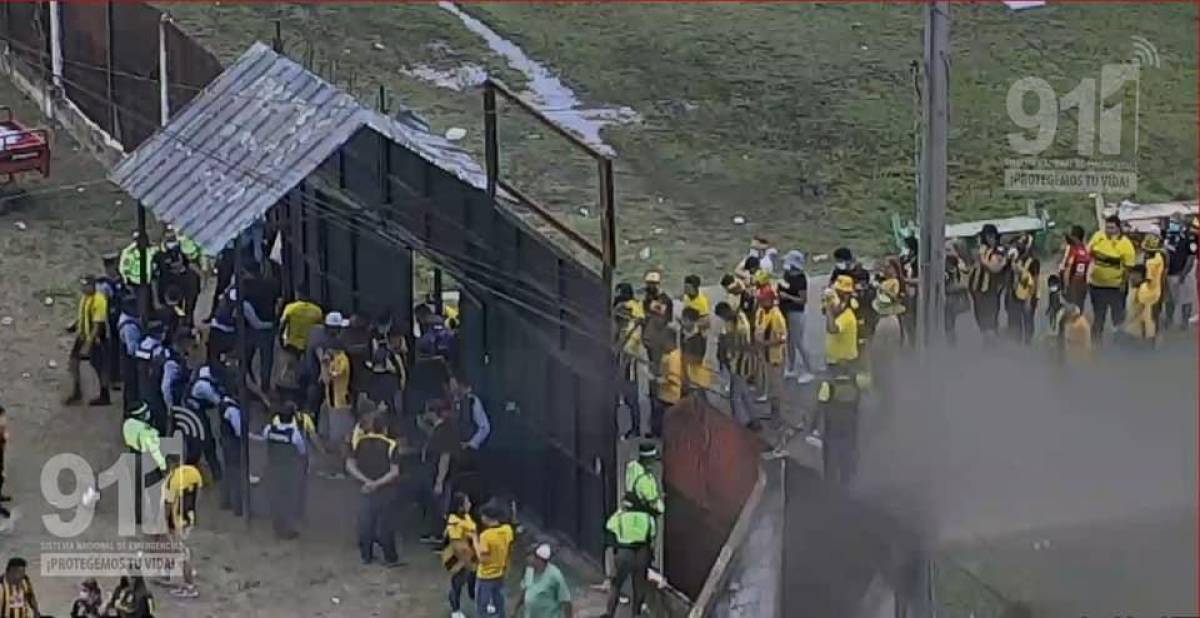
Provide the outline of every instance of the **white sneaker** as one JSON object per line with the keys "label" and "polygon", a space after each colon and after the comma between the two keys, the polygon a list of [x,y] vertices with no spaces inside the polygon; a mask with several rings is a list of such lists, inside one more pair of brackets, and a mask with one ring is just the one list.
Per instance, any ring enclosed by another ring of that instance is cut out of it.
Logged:
{"label": "white sneaker", "polygon": [[460,611],[456,611],[451,613],[451,618],[466,618],[465,614]]}
{"label": "white sneaker", "polygon": [[762,395],[754,400],[758,403],[766,403],[769,401],[769,397],[766,395]]}
{"label": "white sneaker", "polygon": [[785,379],[795,378],[798,375],[796,371],[790,370],[785,370],[784,374],[783,374]]}
{"label": "white sneaker", "polygon": [[805,372],[798,375],[796,379],[799,384],[808,384],[814,381],[815,377],[812,373]]}

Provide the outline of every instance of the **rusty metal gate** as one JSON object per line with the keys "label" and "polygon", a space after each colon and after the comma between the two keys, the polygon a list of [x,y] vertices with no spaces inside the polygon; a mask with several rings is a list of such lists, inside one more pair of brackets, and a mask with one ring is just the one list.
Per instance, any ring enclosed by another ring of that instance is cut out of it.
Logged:
{"label": "rusty metal gate", "polygon": [[143,3],[113,3],[108,5],[111,12],[110,31],[112,98],[116,112],[116,135],[126,152],[131,152],[161,126],[159,71],[159,25],[161,12]]}
{"label": "rusty metal gate", "polygon": [[762,447],[757,437],[741,426],[730,416],[699,397],[688,397],[667,411],[664,420],[663,481],[666,497],[666,511],[663,528],[664,573],[671,584],[692,599],[697,598],[708,575],[758,479]]}

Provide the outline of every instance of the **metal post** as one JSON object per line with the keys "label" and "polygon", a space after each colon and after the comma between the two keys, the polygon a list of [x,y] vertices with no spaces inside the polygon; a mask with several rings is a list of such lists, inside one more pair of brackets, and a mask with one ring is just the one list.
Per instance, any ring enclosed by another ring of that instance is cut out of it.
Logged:
{"label": "metal post", "polygon": [[113,30],[115,21],[113,11],[113,0],[105,2],[106,14],[106,59],[107,63],[105,72],[106,82],[106,104],[109,110],[110,122],[109,134],[118,141],[122,138],[119,124],[119,116],[115,99],[115,88],[113,70],[115,59],[113,44],[115,39]]}
{"label": "metal post", "polygon": [[282,29],[280,20],[275,20],[274,24],[275,28],[274,37],[272,43],[273,50],[277,53],[282,54],[284,51],[284,45],[282,37]]}
{"label": "metal post", "polygon": [[234,277],[232,282],[236,295],[234,310],[237,338],[237,371],[236,378],[238,386],[239,402],[242,412],[241,419],[242,478],[237,480],[242,486],[243,513],[248,525],[251,518],[250,508],[251,502],[250,498],[249,431],[249,419],[250,411],[248,386],[246,382],[247,369],[246,338],[246,327],[245,316],[242,308],[244,300],[243,291],[243,253],[240,235],[234,239]]}
{"label": "metal post", "polygon": [[487,180],[487,193],[490,200],[495,201],[498,178],[498,146],[496,93],[493,85],[489,82],[485,84],[484,95],[485,137],[485,157]]}
{"label": "metal post", "polygon": [[160,18],[158,34],[159,78],[160,118],[160,126],[166,126],[170,117],[169,81],[167,47],[166,41],[167,35],[167,25],[170,20],[169,16],[164,13]]}
{"label": "metal post", "polygon": [[50,25],[49,23],[50,41],[51,66],[52,84],[60,93],[62,88],[63,66],[62,43],[61,10],[61,3],[56,0],[50,0],[49,5]]}
{"label": "metal post", "polygon": [[148,237],[145,206],[139,201],[137,205],[137,230],[138,236],[136,240],[139,257],[139,283],[136,287],[140,328],[145,334],[152,305],[151,290],[149,279],[150,266],[148,262]]}
{"label": "metal post", "polygon": [[433,286],[434,308],[435,313],[439,315],[444,315],[443,310],[443,272],[441,268],[435,268],[433,274]]}
{"label": "metal post", "polygon": [[924,351],[943,336],[945,296],[945,217],[947,186],[948,82],[950,57],[949,36],[949,3],[945,0],[934,0],[927,5],[926,16],[924,70],[925,78],[924,135],[922,146],[921,202],[919,213],[919,252],[918,343]]}
{"label": "metal post", "polygon": [[612,160],[606,158],[599,161],[599,184],[602,222],[601,222],[603,262],[602,275],[607,289],[611,292],[613,285],[612,279],[616,260],[616,236],[615,205]]}

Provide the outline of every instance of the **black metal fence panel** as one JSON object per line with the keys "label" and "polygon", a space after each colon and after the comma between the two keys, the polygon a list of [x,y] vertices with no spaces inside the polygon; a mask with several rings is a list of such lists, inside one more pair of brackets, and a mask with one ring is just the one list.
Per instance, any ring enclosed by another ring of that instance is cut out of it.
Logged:
{"label": "black metal fence panel", "polygon": [[49,4],[45,2],[32,3],[5,2],[3,5],[6,30],[5,39],[15,55],[27,65],[29,69],[36,72],[34,76],[43,79],[49,76],[51,69],[49,27],[50,21]]}
{"label": "black metal fence panel", "polygon": [[161,12],[145,4],[139,3],[114,2],[109,6],[112,13],[111,29],[113,101],[116,107],[117,136],[127,152],[131,152],[161,126],[161,101],[159,79],[159,28]]}
{"label": "black metal fence panel", "polygon": [[193,39],[184,34],[173,22],[167,22],[164,27],[167,63],[167,73],[169,86],[168,97],[170,112],[172,117],[197,95],[200,90],[221,73],[222,67],[217,58]]}
{"label": "black metal fence panel", "polygon": [[62,27],[61,49],[63,56],[63,79],[66,96],[75,103],[86,116],[109,134],[113,134],[113,109],[110,98],[108,73],[110,60],[108,22],[109,4],[71,3],[59,4]]}

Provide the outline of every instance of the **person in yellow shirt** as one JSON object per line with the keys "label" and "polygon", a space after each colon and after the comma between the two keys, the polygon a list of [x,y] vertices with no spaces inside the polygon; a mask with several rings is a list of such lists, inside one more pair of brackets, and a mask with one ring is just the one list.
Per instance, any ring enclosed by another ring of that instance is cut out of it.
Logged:
{"label": "person in yellow shirt", "polygon": [[326,437],[332,449],[345,456],[354,425],[350,394],[350,377],[351,368],[348,356],[341,341],[336,341],[321,352],[321,381],[324,388],[324,402],[320,420],[325,422]]}
{"label": "person in yellow shirt", "polygon": [[1126,308],[1126,274],[1135,264],[1136,256],[1133,243],[1122,231],[1119,216],[1113,215],[1106,218],[1104,230],[1095,232],[1087,245],[1094,259],[1089,279],[1089,291],[1093,308],[1094,320],[1092,325],[1094,343],[1101,344],[1105,321],[1110,313],[1114,329],[1125,322]]}
{"label": "person in yellow shirt", "polygon": [[701,290],[701,278],[696,275],[688,275],[684,281],[683,308],[693,308],[699,317],[697,323],[702,332],[706,333],[709,327],[711,311],[709,298]]}
{"label": "person in yellow shirt", "polygon": [[854,299],[854,282],[849,276],[838,276],[829,294],[825,298],[826,334],[826,364],[842,367],[853,364],[858,360],[859,352],[857,341],[858,337],[858,322],[856,314],[856,303]]}
{"label": "person in yellow shirt", "polygon": [[701,318],[697,311],[694,307],[684,307],[680,318],[681,340],[681,351],[685,368],[685,376],[687,380],[685,386],[685,394],[695,394],[699,397],[705,398],[705,392],[712,386],[713,378],[713,372],[705,363],[707,348],[707,337],[700,325]]}
{"label": "person in yellow shirt", "polygon": [[1067,303],[1062,306],[1058,320],[1058,336],[1059,344],[1064,360],[1074,363],[1084,362],[1090,359],[1092,354],[1091,325],[1087,317],[1079,306],[1071,303]]}
{"label": "person in yellow shirt", "polygon": [[727,302],[721,302],[716,305],[715,312],[724,323],[723,331],[719,336],[717,350],[718,361],[722,368],[728,372],[730,380],[730,405],[733,416],[743,425],[756,431],[760,426],[755,414],[752,397],[750,393],[750,382],[753,378],[756,365],[752,346],[753,330],[746,315]]}
{"label": "person in yellow shirt", "polygon": [[1012,278],[1006,302],[1009,334],[1016,340],[1027,345],[1033,342],[1040,272],[1040,261],[1037,257],[1033,247],[1033,236],[1028,234],[1022,234],[1017,240],[1010,256],[1011,274]]}
{"label": "person in yellow shirt", "polygon": [[477,534],[477,526],[470,513],[472,505],[467,493],[457,492],[452,495],[444,532],[446,545],[442,552],[443,565],[451,577],[450,582],[449,601],[453,618],[466,618],[461,609],[461,595],[464,588],[468,590],[468,595],[474,597],[476,584],[477,559],[473,545],[473,540]]}
{"label": "person in yellow shirt", "polygon": [[482,617],[492,615],[505,616],[504,605],[504,578],[509,565],[511,550],[515,535],[512,526],[502,521],[503,516],[494,505],[485,505],[480,514],[481,520],[485,529],[475,539],[473,544],[479,563],[476,575],[476,592],[477,616]]}
{"label": "person in yellow shirt", "polygon": [[107,331],[108,319],[108,298],[102,293],[98,292],[95,277],[88,276],[81,280],[81,295],[76,318],[67,331],[77,335],[69,357],[69,370],[72,381],[72,389],[65,403],[69,405],[77,405],[82,399],[82,392],[80,376],[80,361],[86,358],[97,374],[100,390],[98,397],[88,402],[92,406],[110,405],[109,382],[109,373],[105,368],[105,360],[109,358],[108,347],[109,335]]}
{"label": "person in yellow shirt", "polygon": [[1158,229],[1153,229],[1146,232],[1141,244],[1146,270],[1146,281],[1153,289],[1153,293],[1159,299],[1152,308],[1152,315],[1157,331],[1162,312],[1167,284],[1166,267],[1167,263],[1165,250],[1163,248],[1161,236]]}
{"label": "person in yellow shirt", "polygon": [[625,438],[631,438],[641,434],[641,416],[638,362],[643,348],[641,333],[645,315],[642,303],[635,298],[632,285],[628,283],[621,283],[616,286],[613,310],[615,346],[618,352],[620,382],[619,386],[621,399],[630,412],[630,427],[625,434]]}
{"label": "person in yellow shirt", "polygon": [[297,356],[301,355],[307,347],[309,334],[313,327],[322,323],[324,317],[324,313],[320,306],[303,296],[298,296],[296,300],[288,304],[283,308],[279,322],[281,326],[281,343],[285,351],[289,351]]}
{"label": "person in yellow shirt", "polygon": [[762,355],[763,360],[760,385],[764,388],[759,397],[759,402],[769,402],[771,414],[776,416],[780,413],[784,365],[786,358],[786,343],[788,339],[786,319],[777,305],[777,294],[773,287],[767,285],[757,289],[757,304],[754,322],[754,343]]}
{"label": "person in yellow shirt", "polygon": [[1128,318],[1122,327],[1122,331],[1126,336],[1126,340],[1133,348],[1144,348],[1152,346],[1157,334],[1153,311],[1161,296],[1161,288],[1156,288],[1148,279],[1145,265],[1139,264],[1130,269],[1128,278],[1132,291],[1131,296],[1133,300]]}
{"label": "person in yellow shirt", "polygon": [[656,381],[657,385],[652,402],[650,425],[652,438],[661,438],[665,411],[678,403],[683,396],[683,390],[686,377],[682,352],[677,343],[677,332],[669,328],[659,347],[660,365]]}
{"label": "person in yellow shirt", "polygon": [[198,468],[191,465],[180,465],[180,459],[176,456],[171,456],[173,467],[163,486],[163,500],[168,532],[173,542],[183,548],[182,585],[172,591],[172,595],[183,598],[194,598],[198,596],[198,590],[195,584],[194,571],[191,550],[185,543],[196,523],[196,501],[199,489],[203,486],[203,478]]}

